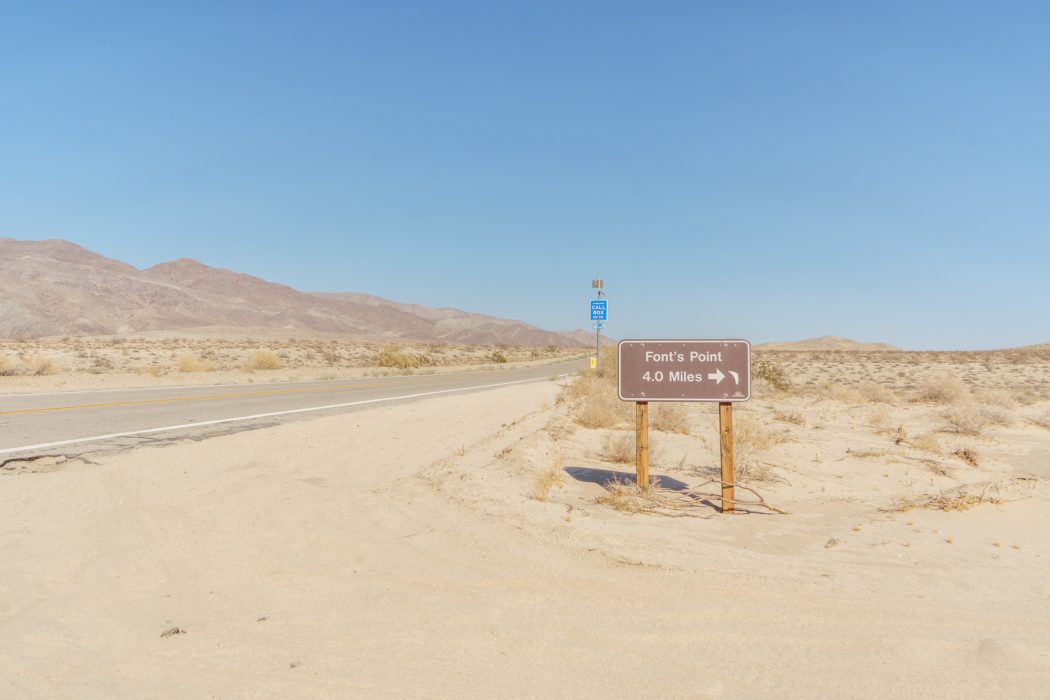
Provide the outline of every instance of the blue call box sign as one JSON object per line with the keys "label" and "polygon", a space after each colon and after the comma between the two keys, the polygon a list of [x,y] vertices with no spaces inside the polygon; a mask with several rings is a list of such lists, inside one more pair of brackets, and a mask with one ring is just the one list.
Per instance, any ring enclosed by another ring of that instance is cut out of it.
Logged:
{"label": "blue call box sign", "polygon": [[590,305],[590,320],[595,321],[603,321],[607,320],[607,300],[591,300]]}

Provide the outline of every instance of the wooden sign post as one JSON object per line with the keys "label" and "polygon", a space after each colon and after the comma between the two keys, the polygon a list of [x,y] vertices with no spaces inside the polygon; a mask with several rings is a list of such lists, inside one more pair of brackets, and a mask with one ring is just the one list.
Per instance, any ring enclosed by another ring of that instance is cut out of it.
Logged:
{"label": "wooden sign post", "polygon": [[649,488],[649,457],[648,406],[650,401],[685,402],[710,402],[719,404],[719,428],[722,513],[735,512],[735,478],[733,444],[732,403],[751,399],[751,348],[748,340],[721,340],[623,340],[618,345],[618,395],[621,400],[636,402],[636,484],[641,489]]}
{"label": "wooden sign post", "polygon": [[648,402],[636,402],[636,486],[641,489],[649,489],[649,442],[648,419]]}
{"label": "wooden sign post", "polygon": [[723,513],[734,511],[735,501],[735,476],[734,471],[733,446],[732,403],[726,402],[720,402],[719,408],[720,449],[722,508]]}

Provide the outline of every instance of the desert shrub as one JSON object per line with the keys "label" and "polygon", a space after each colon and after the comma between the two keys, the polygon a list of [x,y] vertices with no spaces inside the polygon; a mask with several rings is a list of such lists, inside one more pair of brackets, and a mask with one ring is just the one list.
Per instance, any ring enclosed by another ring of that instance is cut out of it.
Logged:
{"label": "desert shrub", "polygon": [[536,500],[543,502],[547,501],[552,490],[556,487],[564,483],[563,464],[562,460],[559,455],[553,459],[545,469],[538,473],[534,480],[532,496]]}
{"label": "desert shrub", "polygon": [[1009,410],[996,407],[983,407],[981,410],[982,414],[988,423],[999,426],[1009,426],[1014,424],[1014,416]]}
{"label": "desert shrub", "polygon": [[1011,394],[1012,398],[1018,403],[1025,406],[1033,405],[1042,399],[1041,394],[1029,387],[1027,387],[1020,389],[1015,389]]}
{"label": "desert shrub", "polygon": [[493,351],[490,355],[490,359],[492,362],[501,364],[507,362],[507,359],[506,355],[499,351]]}
{"label": "desert shrub", "polygon": [[972,467],[978,467],[978,454],[975,449],[968,447],[963,447],[954,450],[952,454],[967,463]]}
{"label": "desert shrub", "polygon": [[774,414],[774,420],[793,424],[799,426],[805,426],[806,422],[804,416],[798,412],[787,413],[776,411]]}
{"label": "desert shrub", "polygon": [[634,436],[626,434],[614,434],[607,437],[601,456],[606,461],[621,464],[627,464],[636,462],[636,448]]}
{"label": "desert shrub", "polygon": [[984,404],[1005,409],[1010,409],[1016,407],[1017,401],[1012,393],[1008,391],[999,389],[1000,390],[988,390],[982,391],[977,394],[977,399]]}
{"label": "desert shrub", "polygon": [[977,405],[971,402],[966,402],[955,406],[945,411],[942,415],[947,424],[945,430],[966,435],[977,435],[985,428],[988,422],[987,418]]}
{"label": "desert shrub", "polygon": [[284,365],[281,359],[275,354],[269,351],[257,351],[244,363],[244,369],[249,371],[256,370],[274,370],[283,368]]}
{"label": "desert shrub", "polygon": [[760,360],[752,364],[752,377],[765,382],[772,386],[776,389],[782,391],[790,387],[790,382],[785,371],[782,366],[770,360]]}
{"label": "desert shrub", "polygon": [[689,431],[687,411],[682,404],[674,403],[657,403],[651,414],[650,424],[653,429],[666,432],[678,433],[688,435]]}
{"label": "desert shrub", "polygon": [[967,401],[971,398],[970,390],[958,377],[946,372],[942,372],[926,378],[921,382],[917,396],[917,400],[945,404],[952,404]]}
{"label": "desert shrub", "polygon": [[602,394],[596,394],[584,400],[576,410],[575,415],[577,423],[584,427],[595,429],[613,427],[629,419],[616,396]]}
{"label": "desert shrub", "polygon": [[615,383],[609,380],[609,376],[599,376],[594,373],[588,372],[577,378],[569,387],[567,391],[569,398],[577,400],[573,412],[577,423],[588,428],[608,428],[630,419],[630,405],[620,400],[617,394]]}
{"label": "desert shrub", "polygon": [[5,356],[0,355],[0,376],[5,376],[13,374],[14,370],[13,363]]}
{"label": "desert shrub", "polygon": [[864,381],[857,388],[858,392],[867,402],[893,404],[897,398],[893,391],[882,385],[872,381]]}
{"label": "desert shrub", "polygon": [[759,481],[767,481],[772,479],[772,473],[769,467],[759,462],[759,456],[773,446],[777,441],[776,436],[757,421],[749,420],[739,420],[734,423],[733,449],[735,479],[740,482]]}
{"label": "desert shrub", "polygon": [[179,372],[189,373],[196,372],[214,371],[218,368],[214,362],[201,359],[189,353],[180,353],[176,359],[176,367]]}
{"label": "desert shrub", "polygon": [[605,378],[615,387],[617,383],[618,373],[618,353],[615,347],[606,347],[601,350],[599,367],[596,372],[597,376]]}
{"label": "desert shrub", "polygon": [[867,402],[863,394],[855,387],[829,382],[824,382],[819,385],[818,390],[820,394],[827,398],[846,403],[858,404],[862,404]]}
{"label": "desert shrub", "polygon": [[935,435],[931,434],[925,434],[914,438],[909,441],[909,444],[916,449],[927,452],[936,453],[940,453],[940,445]]}
{"label": "desert shrub", "polygon": [[388,367],[400,369],[408,369],[421,366],[419,358],[407,352],[403,351],[398,343],[390,343],[379,352],[376,362],[378,367]]}
{"label": "desert shrub", "polygon": [[603,485],[607,493],[596,498],[595,503],[608,505],[621,512],[630,513],[649,513],[656,512],[669,503],[664,495],[670,492],[660,487],[658,478],[650,477],[650,483],[641,488],[634,481],[623,478],[614,479]]}
{"label": "desert shrub", "polygon": [[26,363],[28,373],[39,376],[56,374],[59,370],[55,361],[48,356],[42,355],[32,355]]}
{"label": "desert shrub", "polygon": [[[950,511],[964,511],[984,503],[993,504],[1001,504],[1003,499],[987,495],[988,490],[998,491],[994,484],[973,484],[971,485],[963,485],[934,496],[930,496],[920,501],[903,501],[896,505],[892,510],[899,512],[905,512],[915,509]],[[951,538],[948,538],[947,542],[951,542]]]}

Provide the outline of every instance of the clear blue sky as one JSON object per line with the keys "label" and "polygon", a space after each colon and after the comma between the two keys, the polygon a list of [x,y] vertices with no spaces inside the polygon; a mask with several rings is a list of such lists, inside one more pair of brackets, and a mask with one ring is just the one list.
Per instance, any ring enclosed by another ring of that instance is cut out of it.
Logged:
{"label": "clear blue sky", "polygon": [[482,311],[560,329],[587,326],[591,276],[605,277],[611,302],[608,332],[619,337],[743,337],[759,342],[834,334],[914,348],[988,348],[1050,341],[1050,5],[1038,2],[350,2],[4,3],[0,12],[0,235],[26,239],[63,238],[140,267],[186,256],[305,289],[362,291],[404,301]]}

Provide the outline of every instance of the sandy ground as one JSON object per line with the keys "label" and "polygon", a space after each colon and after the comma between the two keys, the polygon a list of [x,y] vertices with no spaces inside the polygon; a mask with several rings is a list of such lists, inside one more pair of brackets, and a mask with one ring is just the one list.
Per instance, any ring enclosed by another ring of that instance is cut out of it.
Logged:
{"label": "sandy ground", "polygon": [[[728,517],[707,504],[629,514],[604,501],[603,480],[633,467],[613,461],[616,440],[632,434],[622,422],[594,429],[578,424],[580,400],[556,382],[540,383],[371,410],[193,442],[86,457],[72,462],[10,463],[0,470],[0,691],[3,697],[504,697],[979,697],[1044,697],[1050,681],[1050,489],[1050,405],[1044,397],[1012,405],[973,434],[960,434],[945,416],[951,407],[894,395],[875,400],[837,390],[758,391],[756,400],[737,407],[739,454],[749,485],[788,515],[769,514],[753,507]],[[653,431],[654,471],[666,485],[695,490],[716,471],[716,408],[697,404],[679,416],[689,434]]]}

